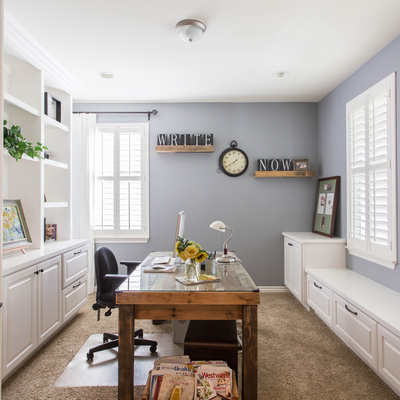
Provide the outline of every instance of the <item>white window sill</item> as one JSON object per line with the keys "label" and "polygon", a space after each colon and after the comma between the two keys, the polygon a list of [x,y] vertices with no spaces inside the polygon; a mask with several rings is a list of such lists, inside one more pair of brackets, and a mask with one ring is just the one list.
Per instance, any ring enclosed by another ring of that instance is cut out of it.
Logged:
{"label": "white window sill", "polygon": [[369,253],[360,249],[354,248],[355,247],[346,246],[347,249],[351,255],[373,262],[377,264],[393,270],[395,269],[397,264],[397,260],[393,260],[382,257],[377,256]]}
{"label": "white window sill", "polygon": [[108,236],[110,237],[104,236],[100,236],[102,237],[95,237],[94,242],[102,244],[107,243],[146,243],[149,241],[149,237],[122,237]]}

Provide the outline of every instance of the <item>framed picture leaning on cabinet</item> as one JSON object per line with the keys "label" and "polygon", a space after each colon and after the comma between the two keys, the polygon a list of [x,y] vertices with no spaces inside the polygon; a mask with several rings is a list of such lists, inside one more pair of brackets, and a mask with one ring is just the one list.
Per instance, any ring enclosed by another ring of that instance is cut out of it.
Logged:
{"label": "framed picture leaning on cabinet", "polygon": [[23,210],[22,205],[20,200],[3,200],[3,234],[2,251],[5,252],[16,250],[22,250],[32,244],[32,242]]}
{"label": "framed picture leaning on cabinet", "polygon": [[318,180],[316,193],[312,232],[329,237],[333,237],[335,224],[337,206],[340,183],[340,176],[335,176],[333,177],[323,178]]}

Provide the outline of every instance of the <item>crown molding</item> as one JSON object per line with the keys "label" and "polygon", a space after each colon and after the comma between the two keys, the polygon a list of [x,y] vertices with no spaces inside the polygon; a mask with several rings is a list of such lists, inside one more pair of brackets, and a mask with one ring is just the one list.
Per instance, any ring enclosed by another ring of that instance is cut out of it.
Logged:
{"label": "crown molding", "polygon": [[31,35],[6,11],[4,11],[4,43],[5,51],[10,53],[28,62],[43,72],[45,83],[63,90],[71,94],[81,86],[80,82],[57,60],[35,39]]}

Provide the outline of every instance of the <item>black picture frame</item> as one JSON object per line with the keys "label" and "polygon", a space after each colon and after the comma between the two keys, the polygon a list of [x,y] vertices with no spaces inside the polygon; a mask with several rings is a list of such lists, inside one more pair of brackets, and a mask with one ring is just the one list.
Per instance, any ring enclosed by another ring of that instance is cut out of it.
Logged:
{"label": "black picture frame", "polygon": [[329,237],[333,237],[336,217],[338,198],[340,187],[340,176],[334,176],[332,177],[322,178],[318,180],[315,200],[314,214],[313,219],[312,232],[318,234]]}
{"label": "black picture frame", "polygon": [[49,93],[45,91],[44,98],[44,113],[51,118],[61,123],[61,102],[55,98]]}

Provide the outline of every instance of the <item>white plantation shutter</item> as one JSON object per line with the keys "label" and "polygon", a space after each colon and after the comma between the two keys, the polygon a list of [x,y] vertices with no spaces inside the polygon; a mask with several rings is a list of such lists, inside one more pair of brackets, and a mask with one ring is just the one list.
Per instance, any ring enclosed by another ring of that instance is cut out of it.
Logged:
{"label": "white plantation shutter", "polygon": [[148,239],[148,174],[148,124],[98,124],[96,138],[96,172],[95,195],[95,223],[96,241],[131,241],[128,239]]}
{"label": "white plantation shutter", "polygon": [[347,193],[348,237],[348,248],[350,253],[388,267],[394,268],[397,263],[396,178],[396,140],[395,117],[395,76],[393,74],[347,104],[347,167],[348,189]]}

